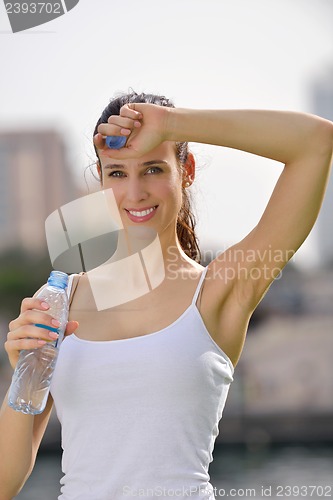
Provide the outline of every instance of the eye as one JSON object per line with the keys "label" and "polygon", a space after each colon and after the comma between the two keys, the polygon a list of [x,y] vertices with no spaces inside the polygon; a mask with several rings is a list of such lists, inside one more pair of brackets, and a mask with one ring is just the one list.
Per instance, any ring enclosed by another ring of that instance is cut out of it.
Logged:
{"label": "eye", "polygon": [[125,177],[125,176],[124,172],[120,171],[118,171],[114,170],[116,171],[111,171],[108,175],[108,177],[112,177],[117,178]]}
{"label": "eye", "polygon": [[149,167],[146,171],[146,173],[151,174],[157,174],[163,172],[162,168],[161,168],[157,166],[151,166],[153,167]]}

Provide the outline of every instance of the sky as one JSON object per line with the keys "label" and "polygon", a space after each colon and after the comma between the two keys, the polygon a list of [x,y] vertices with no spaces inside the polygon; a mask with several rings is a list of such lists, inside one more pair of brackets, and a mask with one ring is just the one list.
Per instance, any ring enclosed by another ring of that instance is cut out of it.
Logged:
{"label": "sky", "polygon": [[[137,91],[161,93],[172,99],[178,107],[228,109],[288,109],[305,112],[314,112],[311,92],[315,82],[325,77],[333,61],[333,37],[332,32],[333,2],[328,0],[169,0],[164,2],[153,0],[80,0],[77,6],[63,16],[48,23],[20,33],[11,33],[4,5],[0,3],[0,55],[2,74],[0,81],[0,130],[53,127],[63,135],[69,153],[69,162],[77,183],[84,187],[84,169],[94,158],[91,138],[95,122],[113,94],[132,88]],[[241,152],[213,146],[194,144],[192,148],[198,164],[196,183],[191,187],[198,221],[198,233],[203,251],[221,250],[244,237],[258,222],[282,168],[282,164]],[[310,266],[316,263],[316,235],[314,230],[295,258],[295,264]]]}

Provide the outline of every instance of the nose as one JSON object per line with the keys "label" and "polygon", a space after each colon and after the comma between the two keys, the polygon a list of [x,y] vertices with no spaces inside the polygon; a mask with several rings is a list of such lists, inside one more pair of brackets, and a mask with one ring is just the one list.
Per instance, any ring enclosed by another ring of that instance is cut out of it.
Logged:
{"label": "nose", "polygon": [[142,178],[132,176],[128,179],[127,186],[127,191],[126,196],[128,201],[135,203],[146,199],[150,196],[146,188],[146,184]]}

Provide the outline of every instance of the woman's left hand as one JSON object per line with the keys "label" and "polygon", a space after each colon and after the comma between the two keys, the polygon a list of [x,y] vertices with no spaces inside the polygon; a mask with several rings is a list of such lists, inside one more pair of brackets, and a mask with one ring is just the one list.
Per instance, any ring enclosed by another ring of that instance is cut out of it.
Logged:
{"label": "woman's left hand", "polygon": [[[105,156],[122,159],[140,157],[152,150],[167,139],[167,126],[171,108],[164,107],[152,104],[135,103],[131,103],[123,106],[120,111],[120,115],[111,115],[107,123],[98,125],[98,133],[94,138],[94,143],[98,150]],[[127,137],[127,141],[124,147],[120,149],[111,149],[106,146],[105,141],[105,136],[118,136]]]}

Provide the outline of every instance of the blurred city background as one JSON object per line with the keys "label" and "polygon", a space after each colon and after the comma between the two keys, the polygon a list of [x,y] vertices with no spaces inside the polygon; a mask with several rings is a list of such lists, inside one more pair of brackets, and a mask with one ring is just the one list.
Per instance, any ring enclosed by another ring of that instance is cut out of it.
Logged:
{"label": "blurred city background", "polygon": [[[3,67],[7,76],[0,83],[2,101],[0,113],[0,332],[1,346],[5,342],[9,321],[17,316],[22,298],[33,294],[45,281],[52,268],[46,246],[44,223],[50,213],[65,204],[99,187],[88,168],[94,161],[90,135],[101,111],[114,93],[132,86],[137,91],[157,91],[173,97],[178,106],[202,108],[207,107],[292,109],[312,113],[333,120],[333,3],[329,0],[260,0],[210,1],[185,0],[180,4],[173,0],[163,7],[149,0],[142,0],[139,10],[135,1],[126,0],[119,6],[100,0],[98,12],[85,0],[80,0],[79,5],[69,14],[34,31],[11,36],[0,12],[0,47]],[[331,176],[321,214],[307,241],[271,288],[253,316],[242,357],[237,367],[220,428],[211,474],[214,487],[255,488],[259,499],[259,485],[332,485],[333,453],[333,181]],[[271,161],[232,151],[195,144],[193,149],[198,161],[197,187],[193,188],[201,245],[206,264],[215,255],[251,230],[261,213],[282,167]],[[42,443],[35,471],[18,499],[25,500],[56,498],[60,472],[60,428],[54,413]],[[12,372],[2,346],[0,352],[0,395],[2,399],[10,383]],[[120,41],[124,34],[118,21],[126,17],[133,39]],[[87,32],[93,32],[88,44]]]}

